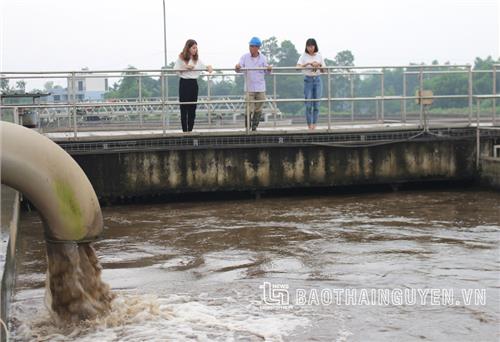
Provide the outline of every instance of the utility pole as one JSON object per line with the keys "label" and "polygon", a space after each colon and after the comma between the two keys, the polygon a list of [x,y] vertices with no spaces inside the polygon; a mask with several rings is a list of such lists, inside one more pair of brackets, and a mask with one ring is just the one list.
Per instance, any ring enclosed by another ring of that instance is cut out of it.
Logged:
{"label": "utility pole", "polygon": [[[164,63],[165,73],[168,65],[167,56],[167,48],[166,27],[166,13],[165,0],[163,0],[163,7],[164,35]],[[165,109],[167,118],[167,122],[169,125],[168,108],[168,76],[166,73],[164,79],[165,99],[167,103]],[[163,119],[162,121],[164,122],[162,124],[164,128],[165,123]]]}
{"label": "utility pole", "polygon": [[163,0],[163,12],[164,34],[164,67],[167,68],[167,46],[166,29],[166,13],[165,4],[165,0]]}

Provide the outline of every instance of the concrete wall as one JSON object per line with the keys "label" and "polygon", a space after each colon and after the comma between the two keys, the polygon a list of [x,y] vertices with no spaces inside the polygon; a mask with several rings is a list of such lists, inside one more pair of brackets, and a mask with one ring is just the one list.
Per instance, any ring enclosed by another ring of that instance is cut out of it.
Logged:
{"label": "concrete wall", "polygon": [[481,183],[486,186],[489,186],[498,190],[500,190],[500,158],[486,157],[481,157]]}
{"label": "concrete wall", "polygon": [[[15,259],[19,214],[19,192],[1,184],[0,192],[1,198],[1,221],[0,232],[0,273],[1,277],[0,288],[0,317],[6,324],[8,320],[8,310],[15,281]],[[0,326],[0,340],[4,341],[6,337],[4,330]]]}
{"label": "concrete wall", "polygon": [[449,141],[428,141],[393,143],[369,147],[358,147],[354,148],[322,146],[276,147],[265,148],[261,147],[213,149],[169,150],[81,155],[74,156],[88,176],[100,198],[113,199],[123,197],[207,191],[231,191],[277,189],[300,187],[328,187],[335,186],[410,182],[432,180],[463,180],[475,178],[475,143],[471,140],[451,140]]}

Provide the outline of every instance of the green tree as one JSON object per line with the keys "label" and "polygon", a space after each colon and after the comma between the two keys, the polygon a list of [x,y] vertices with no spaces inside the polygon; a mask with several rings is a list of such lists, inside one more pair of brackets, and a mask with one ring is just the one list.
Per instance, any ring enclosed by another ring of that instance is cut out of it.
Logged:
{"label": "green tree", "polygon": [[276,65],[280,67],[291,66],[295,66],[300,56],[295,47],[293,43],[289,40],[285,40],[281,42],[281,43],[277,53],[277,60]]}
{"label": "green tree", "polygon": [[[277,84],[278,93],[280,98],[301,98],[304,96],[303,89],[303,76],[285,76],[278,79]],[[277,66],[295,66],[300,56],[295,47],[290,41],[286,40],[281,43],[280,60]],[[284,103],[281,107],[282,111],[288,113],[297,113],[301,111],[304,106],[300,103],[295,102],[293,103]],[[287,70],[288,74],[293,70]]]}
{"label": "green tree", "polygon": [[[497,62],[489,55],[486,59],[482,59],[479,57],[476,58],[474,62],[474,70],[476,71],[487,70],[492,72],[479,73],[475,73],[473,79],[473,90],[474,94],[493,94],[493,65],[500,62],[500,58]],[[500,84],[497,83],[497,90],[500,86]]]}
{"label": "green tree", "polygon": [[10,79],[0,78],[0,89],[2,92],[6,92],[10,91],[9,80]]}
{"label": "green tree", "polygon": [[350,50],[345,50],[338,52],[335,57],[335,65],[338,66],[354,66],[354,56]]}
{"label": "green tree", "polygon": [[20,80],[16,82],[16,88],[22,92],[25,92],[26,88],[26,82],[24,80]]}
{"label": "green tree", "polygon": [[141,94],[143,98],[154,97],[160,97],[160,84],[158,80],[156,80],[149,76],[142,76],[135,67],[129,66],[127,70],[123,74],[123,78],[119,82],[114,84],[109,91],[105,94],[105,98],[139,98],[139,82],[141,82]]}
{"label": "green tree", "polygon": [[[293,67],[295,66],[300,55],[293,43],[289,40],[285,40],[278,44],[276,37],[272,37],[264,41],[262,50],[272,65],[279,67]],[[299,98],[303,97],[303,84],[302,77],[292,76],[287,75],[279,76],[277,74],[276,79],[277,98]],[[301,109],[303,104],[291,102],[289,103],[280,103],[278,107],[282,111],[288,113],[296,113]],[[274,89],[273,77],[267,77],[266,82],[269,97]],[[277,73],[289,73],[290,70],[278,71],[274,71]]]}
{"label": "green tree", "polygon": [[[466,95],[468,92],[468,78],[467,74],[443,74],[424,80],[424,89],[428,89],[432,91],[434,95]],[[464,107],[468,104],[466,99],[437,99],[433,101],[433,108],[443,108]]]}
{"label": "green tree", "polygon": [[[352,76],[344,74],[345,69],[340,69],[338,72],[331,76],[331,79],[333,87],[333,96],[341,98],[347,98],[351,96],[351,78]],[[350,50],[344,50],[337,53],[334,60],[332,62],[333,66],[354,66],[354,56]],[[336,111],[346,111],[350,110],[351,102],[335,102],[332,108]]]}
{"label": "green tree", "polygon": [[50,92],[53,88],[54,90],[54,81],[48,81],[44,83],[44,89],[46,92]]}
{"label": "green tree", "polygon": [[233,94],[235,86],[235,82],[234,81],[226,80],[222,80],[222,81],[214,83],[211,91],[212,95],[217,96],[222,96],[229,95]]}
{"label": "green tree", "polygon": [[279,61],[279,55],[280,51],[277,38],[273,36],[271,37],[262,41],[262,46],[260,50],[264,55],[267,59],[269,64],[274,65],[276,65]]}
{"label": "green tree", "polygon": [[[168,77],[168,96],[171,101],[173,97],[178,97],[178,92],[179,78],[176,74],[175,76],[169,74]],[[161,92],[160,81],[158,78],[158,84],[159,88],[158,95],[156,96],[161,96]],[[168,69],[174,69],[175,65],[175,62],[171,62]],[[163,71],[166,68],[162,68]]]}

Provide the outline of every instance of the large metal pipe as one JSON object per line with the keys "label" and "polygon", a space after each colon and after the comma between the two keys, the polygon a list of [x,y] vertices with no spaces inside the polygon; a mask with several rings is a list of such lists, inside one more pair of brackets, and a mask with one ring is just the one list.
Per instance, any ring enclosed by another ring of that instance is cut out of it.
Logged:
{"label": "large metal pipe", "polygon": [[0,122],[1,148],[1,182],[19,191],[32,202],[39,212],[45,224],[45,234],[48,239],[58,241],[86,241],[96,239],[103,230],[103,221],[100,206],[94,189],[80,166],[61,148],[49,139],[34,131],[13,123]]}

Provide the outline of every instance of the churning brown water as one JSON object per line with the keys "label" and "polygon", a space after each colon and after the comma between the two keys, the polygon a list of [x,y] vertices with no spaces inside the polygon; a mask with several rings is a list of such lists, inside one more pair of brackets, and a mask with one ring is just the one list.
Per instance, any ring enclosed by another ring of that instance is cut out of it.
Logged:
{"label": "churning brown water", "polygon": [[[12,308],[11,332],[14,340],[86,341],[264,341],[472,341],[497,341],[500,337],[500,193],[485,191],[423,191],[376,194],[304,197],[125,206],[104,208],[105,238],[94,245],[103,267],[102,279],[110,284],[116,297],[111,303],[110,314],[76,324],[57,325],[44,306],[44,286],[46,265],[45,248],[40,220],[36,214],[23,215],[15,299]],[[380,302],[370,295],[368,299],[359,295],[365,291],[370,294],[375,290],[388,291],[394,300]],[[396,295],[413,290],[423,293],[416,301]],[[333,292],[337,300],[330,300]]]}
{"label": "churning brown water", "polygon": [[46,294],[46,301],[49,307],[54,314],[54,318],[59,325],[78,322],[85,320],[94,319],[109,313],[113,296],[108,285],[101,280],[101,266],[94,250],[90,243],[46,243],[48,268],[47,277],[48,288]]}

